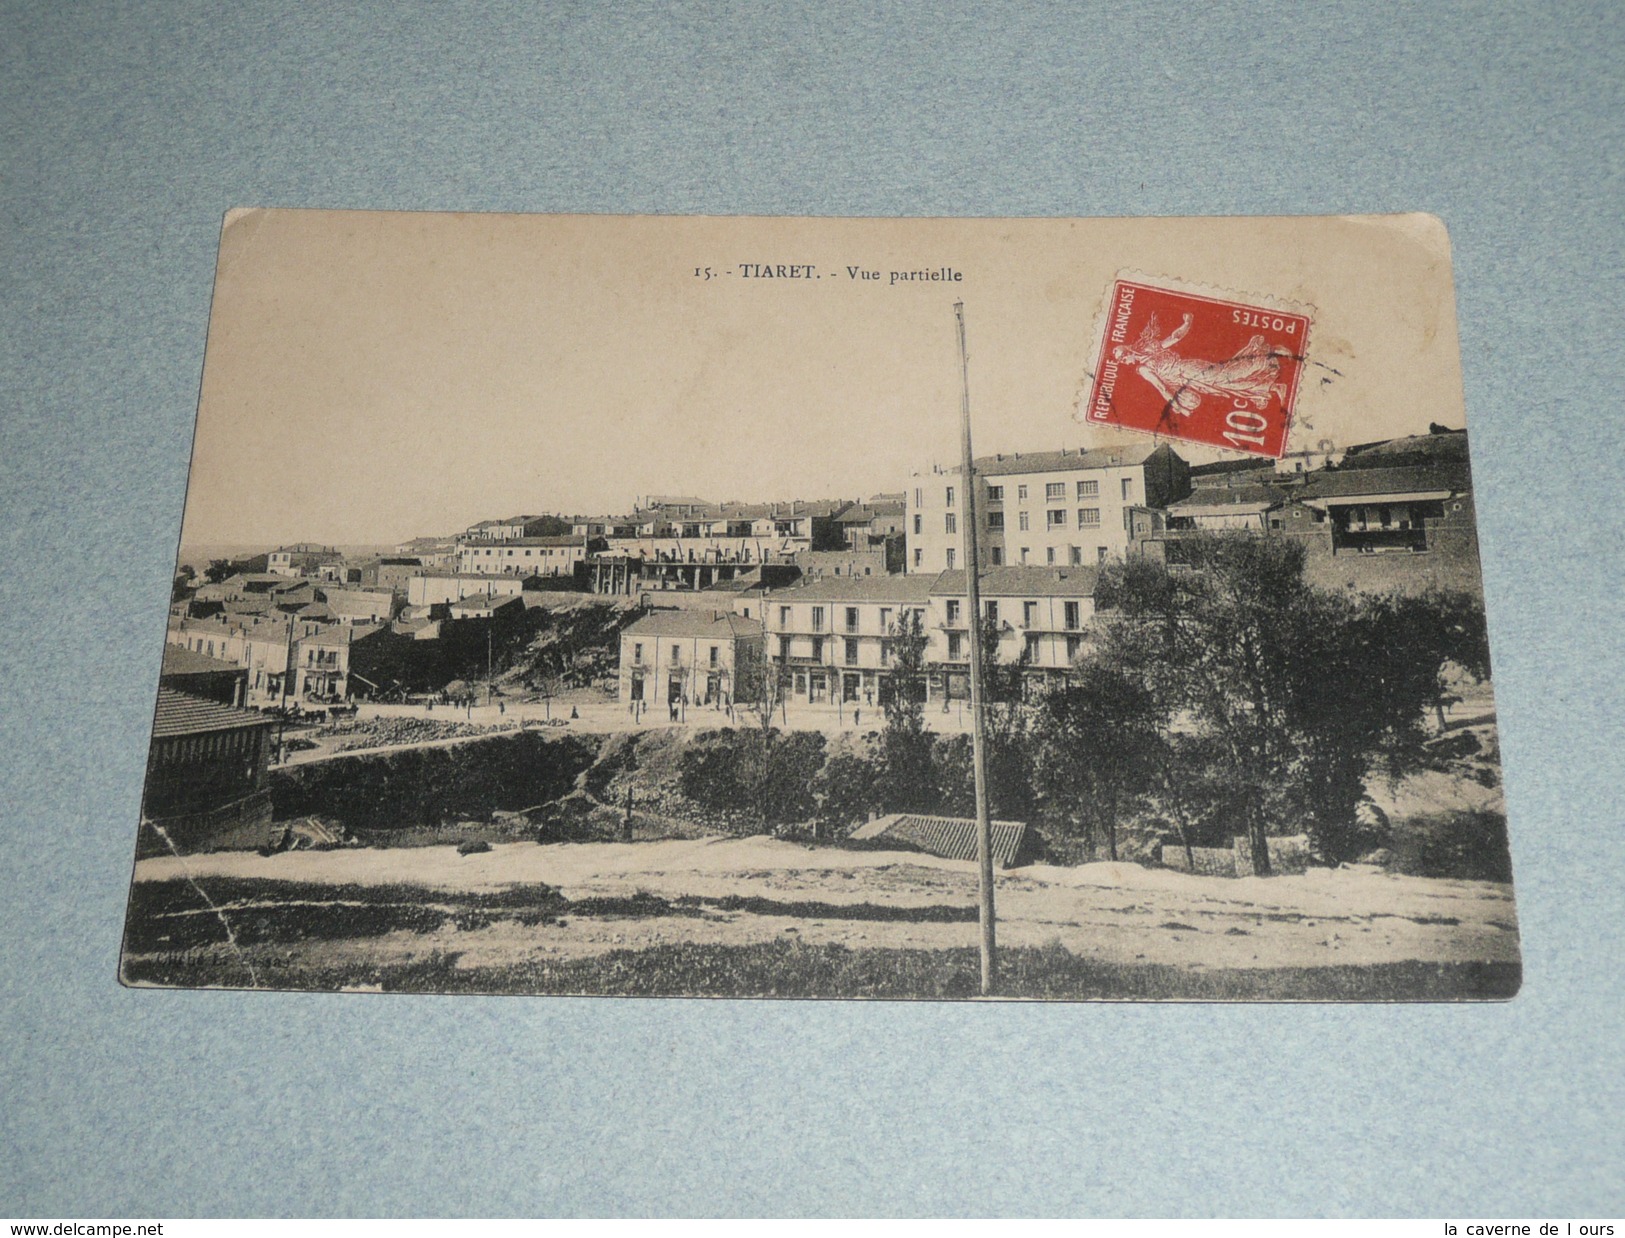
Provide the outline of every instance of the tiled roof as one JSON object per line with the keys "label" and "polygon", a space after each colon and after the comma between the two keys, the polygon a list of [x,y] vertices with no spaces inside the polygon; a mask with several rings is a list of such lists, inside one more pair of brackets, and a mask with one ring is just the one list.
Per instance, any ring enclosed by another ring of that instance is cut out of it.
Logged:
{"label": "tiled roof", "polygon": [[388,624],[343,624],[331,626],[303,638],[300,643],[318,646],[343,646],[352,644],[386,628]]}
{"label": "tiled roof", "polygon": [[335,614],[369,613],[381,605],[387,610],[392,604],[393,594],[386,590],[326,589],[323,593],[327,605]]}
{"label": "tiled roof", "polygon": [[[993,597],[1093,597],[1098,572],[1095,567],[1087,565],[1057,567],[1016,565],[991,568],[980,575],[981,595]],[[929,592],[933,596],[963,596],[966,591],[966,574],[963,570],[945,571],[936,577]]]}
{"label": "tiled roof", "polygon": [[[899,813],[877,819],[858,828],[849,837],[859,841],[900,843],[943,858],[962,860],[977,860],[977,829],[975,819]],[[1010,868],[1019,860],[1028,841],[1026,823],[995,820],[990,822],[990,839],[994,862],[1001,868]]]}
{"label": "tiled roof", "polygon": [[273,603],[266,594],[224,598],[219,603],[225,612],[232,615],[267,614],[273,609]]}
{"label": "tiled roof", "polygon": [[936,578],[926,575],[882,575],[878,576],[825,576],[770,592],[763,601],[770,602],[836,602],[855,601],[880,602],[895,601],[902,604],[925,603],[931,592]]}
{"label": "tiled roof", "polygon": [[582,546],[585,540],[583,536],[569,535],[553,535],[505,539],[487,539],[471,538],[461,543],[466,546],[534,547],[543,546]]}
{"label": "tiled roof", "polygon": [[523,604],[523,599],[517,594],[472,594],[450,604],[453,611],[470,612],[493,612],[515,604]]}
{"label": "tiled roof", "polygon": [[1204,487],[1196,490],[1189,496],[1169,505],[1169,514],[1182,515],[1200,514],[1197,509],[1222,508],[1240,505],[1273,507],[1284,501],[1281,489],[1263,484],[1237,484],[1233,485]]}
{"label": "tiled roof", "polygon": [[260,713],[221,704],[168,688],[160,687],[152,736],[154,740],[250,727],[275,725],[274,720]]}
{"label": "tiled roof", "polygon": [[1267,459],[1245,459],[1241,460],[1226,460],[1190,466],[1189,475],[1193,485],[1199,484],[1202,479],[1221,478],[1234,474],[1244,474],[1258,472],[1274,472],[1274,461]]}
{"label": "tiled roof", "polygon": [[[985,477],[1023,474],[1080,471],[1142,464],[1162,447],[1148,443],[1106,448],[1012,453],[980,458],[975,461],[976,473]],[[961,470],[958,465],[943,470],[949,474],[958,474]]]}
{"label": "tiled roof", "polygon": [[905,505],[900,503],[875,504],[852,504],[837,518],[837,522],[843,524],[867,524],[878,518],[901,516],[905,514]]}
{"label": "tiled roof", "polygon": [[623,630],[623,635],[732,638],[760,636],[762,629],[759,623],[734,614],[730,611],[715,612],[707,610],[655,610],[639,619]]}
{"label": "tiled roof", "polygon": [[174,675],[189,675],[211,673],[237,673],[241,669],[235,664],[214,658],[179,645],[166,644],[163,655],[161,674],[165,676]]}
{"label": "tiled roof", "polygon": [[1426,493],[1444,490],[1465,490],[1471,487],[1470,473],[1465,461],[1448,461],[1435,464],[1397,467],[1321,470],[1308,474],[1302,486],[1291,491],[1292,498],[1319,499],[1365,495],[1401,495],[1409,493]]}
{"label": "tiled roof", "polygon": [[210,636],[226,637],[237,634],[242,628],[242,624],[228,623],[219,617],[212,616],[203,618],[191,618],[183,619],[180,628],[182,632]]}

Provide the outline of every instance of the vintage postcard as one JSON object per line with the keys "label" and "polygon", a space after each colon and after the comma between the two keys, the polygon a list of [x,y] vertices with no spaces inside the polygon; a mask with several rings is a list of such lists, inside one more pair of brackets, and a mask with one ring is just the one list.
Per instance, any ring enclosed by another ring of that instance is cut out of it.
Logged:
{"label": "vintage postcard", "polygon": [[1447,236],[1433,217],[1054,220],[887,220],[505,216],[274,210],[234,210],[223,227],[188,494],[161,666],[121,969],[127,985],[460,993],[910,999],[1419,1000],[1508,998],[1521,975]]}

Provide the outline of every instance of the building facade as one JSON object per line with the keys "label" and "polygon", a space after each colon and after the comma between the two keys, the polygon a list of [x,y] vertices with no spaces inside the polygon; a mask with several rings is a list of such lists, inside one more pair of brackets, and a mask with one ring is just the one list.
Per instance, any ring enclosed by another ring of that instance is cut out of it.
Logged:
{"label": "building facade", "polygon": [[250,705],[273,705],[294,692],[294,684],[284,682],[290,658],[296,654],[299,642],[321,631],[326,624],[285,615],[241,617],[224,616],[201,619],[183,619],[171,623],[166,637],[169,644],[242,668],[246,673],[244,702]]}
{"label": "building facade", "polygon": [[465,574],[556,577],[575,575],[578,565],[585,563],[589,548],[588,539],[571,536],[560,536],[469,540],[460,544],[458,551],[458,571]]}
{"label": "building facade", "polygon": [[343,557],[334,547],[317,545],[312,543],[298,543],[292,545],[280,547],[270,552],[267,558],[267,572],[282,576],[318,576],[324,566],[341,562]]}
{"label": "building facade", "polygon": [[1441,430],[1431,434],[1365,445],[1327,456],[1342,463],[1294,472],[1236,471],[1219,480],[1204,480],[1187,498],[1166,508],[1166,523],[1138,532],[1133,550],[1179,567],[1185,562],[1184,543],[1207,532],[1236,531],[1290,538],[1305,549],[1305,578],[1319,587],[1370,592],[1482,591],[1471,474],[1464,433]]}
{"label": "building facade", "polygon": [[622,630],[619,665],[619,697],[622,705],[719,707],[753,700],[759,690],[763,643],[761,624],[727,610],[682,610],[653,610]]}
{"label": "building facade", "polygon": [[[1040,684],[1061,679],[1088,649],[1095,610],[1094,594],[1097,575],[1096,567],[1041,568],[1019,567],[992,568],[980,575],[979,588],[984,625],[996,632],[999,663],[1020,666],[1028,679]],[[932,583],[927,624],[930,696],[968,700],[970,637],[966,572],[942,572]]]}
{"label": "building facade", "polygon": [[509,517],[481,521],[469,527],[458,541],[459,545],[466,541],[497,542],[508,542],[543,536],[558,527],[557,518],[541,515],[518,515]]}
{"label": "building facade", "polygon": [[[1167,445],[997,455],[977,460],[978,553],[982,566],[1077,567],[1125,557],[1129,548],[1130,511],[1135,508],[1162,508],[1189,493],[1189,465]],[[960,469],[939,469],[914,475],[907,493],[907,571],[928,574],[963,568],[965,498]]]}
{"label": "building facade", "polygon": [[925,625],[933,578],[922,576],[827,576],[763,595],[760,606],[767,640],[767,653],[789,698],[810,703],[844,702],[855,705],[883,703],[892,691],[890,643],[900,623],[913,613]]}
{"label": "building facade", "polygon": [[409,607],[419,608],[451,603],[473,595],[519,596],[524,582],[517,576],[447,573],[421,573],[407,580],[407,603]]}

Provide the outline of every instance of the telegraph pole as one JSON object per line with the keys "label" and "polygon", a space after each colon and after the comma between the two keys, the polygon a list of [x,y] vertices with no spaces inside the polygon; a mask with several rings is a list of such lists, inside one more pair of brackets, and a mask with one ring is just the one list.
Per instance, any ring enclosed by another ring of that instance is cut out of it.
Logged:
{"label": "telegraph pole", "polygon": [[979,871],[979,904],[981,995],[990,997],[995,991],[997,976],[991,828],[988,803],[983,692],[976,479],[972,449],[966,332],[962,301],[955,304],[962,382],[961,424],[964,501],[963,547],[966,568],[973,761]]}
{"label": "telegraph pole", "polygon": [[279,708],[278,739],[279,752],[278,757],[279,763],[286,760],[285,736],[287,713],[287,700],[291,680],[296,673],[294,631],[295,615],[287,615],[288,634],[285,652],[285,668],[282,680]]}

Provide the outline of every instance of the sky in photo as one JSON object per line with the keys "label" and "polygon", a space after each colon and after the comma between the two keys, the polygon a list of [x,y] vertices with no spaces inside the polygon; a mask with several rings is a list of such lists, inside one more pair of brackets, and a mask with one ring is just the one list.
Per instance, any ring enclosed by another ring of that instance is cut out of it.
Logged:
{"label": "sky in photo", "polygon": [[[1114,276],[1127,270],[1306,309],[1315,322],[1290,447],[1356,443],[1463,422],[1448,239],[1429,217],[1128,220],[848,220],[544,216],[249,210],[232,213],[223,229],[182,544],[381,543],[460,531],[479,519],[522,513],[622,514],[650,493],[745,501],[862,497],[906,487],[913,472],[957,460],[960,374],[953,303],[965,302],[977,454],[1102,445],[1113,440],[1073,419],[1093,363],[1098,317]],[[1223,458],[1221,452],[1175,444],[1191,462]],[[961,277],[892,279],[893,272]]]}

